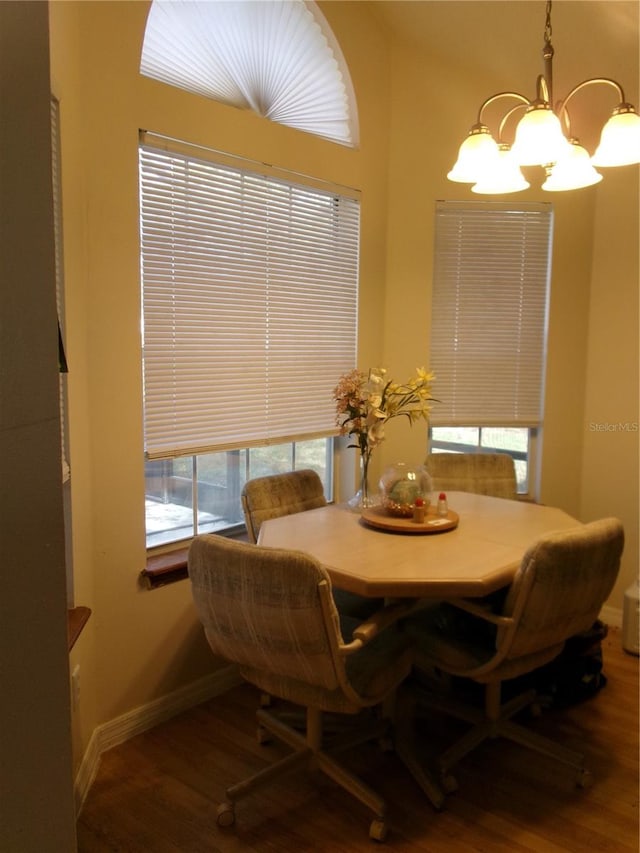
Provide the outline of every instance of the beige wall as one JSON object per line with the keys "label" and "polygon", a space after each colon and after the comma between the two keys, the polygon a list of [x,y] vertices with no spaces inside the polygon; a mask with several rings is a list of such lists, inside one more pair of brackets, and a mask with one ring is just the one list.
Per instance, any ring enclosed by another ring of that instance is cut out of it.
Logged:
{"label": "beige wall", "polygon": [[[433,206],[436,198],[466,197],[443,178],[459,142],[459,129],[478,106],[474,93],[464,95],[465,76],[454,69],[444,76],[422,51],[389,41],[366,3],[333,2],[321,4],[348,61],[358,101],[361,145],[357,152],[262,120],[254,115],[184,93],[139,76],[138,67],[148,3],[56,1],[50,7],[53,87],[61,103],[72,480],[73,489],[75,586],[78,602],[91,606],[94,613],[72,656],[81,668],[81,702],[74,718],[77,765],[95,727],[195,679],[215,667],[195,621],[187,582],[149,592],[138,585],[138,574],[145,564],[138,256],[137,131],[143,128],[315,175],[362,189],[361,287],[359,352],[361,366],[382,362],[400,376],[427,362]],[[557,201],[542,488],[542,498],[581,517],[591,483],[604,484],[614,473],[594,476],[585,425],[585,399],[597,400],[601,383],[619,382],[621,396],[637,394],[625,370],[599,380],[586,366],[596,356],[590,336],[590,290],[605,290],[603,269],[606,265],[616,194],[601,215],[598,191],[586,190],[577,201],[570,195]],[[426,447],[426,429],[395,423],[377,461],[379,467],[398,458],[421,460]],[[637,229],[634,246],[623,248],[616,260],[622,292],[628,293],[637,274]],[[628,556],[624,577],[635,576],[637,557],[637,552]],[[629,494],[628,520],[633,527],[633,495]],[[435,131],[434,114],[445,128]],[[597,258],[592,279],[592,245]],[[606,334],[616,340],[614,326]]]}
{"label": "beige wall", "polygon": [[50,5],[52,84],[60,103],[62,136],[70,422],[76,600],[91,607],[94,612],[72,655],[71,666],[81,666],[81,700],[73,719],[77,765],[96,726],[200,677],[215,666],[194,616],[187,582],[149,591],[140,587],[138,577],[145,564],[137,172],[138,128],[143,128],[360,188],[363,194],[361,276],[363,283],[360,310],[364,329],[359,342],[363,363],[379,361],[381,352],[385,259],[386,185],[387,135],[383,131],[387,109],[386,63],[371,60],[384,55],[384,43],[377,32],[348,4],[328,8],[329,18],[341,17],[340,39],[358,92],[362,146],[356,151],[259,119],[254,115],[181,92],[139,76],[138,67],[148,4],[132,2],[60,2]]}
{"label": "beige wall", "polygon": [[593,262],[590,293],[590,315],[586,373],[586,398],[582,425],[583,441],[581,518],[585,521],[608,515],[618,516],[625,525],[625,549],[621,574],[610,600],[612,607],[622,606],[624,592],[638,576],[639,403],[638,300],[640,278],[638,265],[639,205],[638,173],[627,170],[612,170],[598,191],[598,201],[593,246]]}

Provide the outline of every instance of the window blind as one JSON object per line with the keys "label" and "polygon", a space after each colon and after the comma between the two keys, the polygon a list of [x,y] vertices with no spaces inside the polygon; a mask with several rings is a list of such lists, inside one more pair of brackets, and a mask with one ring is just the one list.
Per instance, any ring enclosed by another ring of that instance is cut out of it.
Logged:
{"label": "window blind", "polygon": [[250,109],[272,121],[352,147],[358,146],[358,122],[356,101],[347,64],[329,24],[316,3],[299,0],[271,0],[267,2],[196,2],[192,0],[153,0],[149,8],[140,63],[140,74],[187,91],[244,109]]}
{"label": "window blind", "polygon": [[192,154],[152,145],[153,137],[145,133],[140,149],[141,238],[145,448],[148,458],[160,458],[314,438],[335,433],[335,406],[332,392],[340,375],[354,366],[356,354],[359,230],[359,203],[356,198],[338,195],[333,188],[324,190],[204,157],[201,148]]}
{"label": "window blind", "polygon": [[552,238],[552,212],[550,204],[520,204],[469,202],[438,202],[436,206],[434,275],[433,283],[430,366],[435,375],[434,395],[441,401],[433,408],[432,425],[526,426],[533,427],[541,425],[545,363],[547,310]]}

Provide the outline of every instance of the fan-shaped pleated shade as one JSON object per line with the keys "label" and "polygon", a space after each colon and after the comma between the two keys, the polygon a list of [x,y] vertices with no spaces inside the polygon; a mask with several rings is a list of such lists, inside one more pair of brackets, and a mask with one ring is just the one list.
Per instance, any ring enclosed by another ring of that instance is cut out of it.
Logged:
{"label": "fan-shaped pleated shade", "polygon": [[194,93],[241,108],[248,108],[273,121],[354,147],[358,142],[355,100],[346,63],[328,24],[316,4],[298,0],[153,0],[147,20],[140,70],[143,75]]}

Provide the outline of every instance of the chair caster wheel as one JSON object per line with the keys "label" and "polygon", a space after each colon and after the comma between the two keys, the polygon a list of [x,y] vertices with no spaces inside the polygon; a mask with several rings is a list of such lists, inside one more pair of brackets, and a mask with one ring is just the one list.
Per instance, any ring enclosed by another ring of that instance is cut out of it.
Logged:
{"label": "chair caster wheel", "polygon": [[218,807],[217,814],[217,824],[221,827],[228,827],[233,825],[235,821],[235,813],[234,806],[229,803],[223,803]]}
{"label": "chair caster wheel", "polygon": [[590,787],[593,782],[593,778],[591,772],[583,768],[579,773],[577,780],[577,784],[579,788],[585,789]]}
{"label": "chair caster wheel", "polygon": [[456,792],[458,789],[458,784],[456,779],[453,775],[449,774],[444,774],[441,780],[443,790],[448,794]]}
{"label": "chair caster wheel", "polygon": [[369,836],[372,840],[382,842],[386,839],[388,832],[388,827],[385,821],[379,819],[375,819],[370,823]]}

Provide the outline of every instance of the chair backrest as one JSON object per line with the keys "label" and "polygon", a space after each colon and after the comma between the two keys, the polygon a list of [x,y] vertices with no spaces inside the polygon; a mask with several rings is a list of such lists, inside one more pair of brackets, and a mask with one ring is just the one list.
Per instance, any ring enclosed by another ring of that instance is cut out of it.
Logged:
{"label": "chair backrest", "polygon": [[253,543],[257,542],[261,524],[266,520],[324,506],[327,504],[321,479],[315,471],[310,469],[302,469],[290,472],[257,478],[247,481],[242,491],[241,500],[248,534]]}
{"label": "chair backrest", "polygon": [[424,464],[432,478],[434,491],[466,491],[496,497],[517,499],[517,484],[513,457],[505,453],[429,453]]}
{"label": "chair backrest", "polygon": [[514,628],[498,628],[497,648],[508,660],[521,657],[563,644],[567,639],[591,628],[613,588],[618,574],[624,543],[624,532],[621,522],[615,518],[606,518],[577,527],[553,533],[541,538],[526,552],[505,600],[503,614],[514,618]]}
{"label": "chair backrest", "polygon": [[[194,603],[211,649],[225,660],[238,664],[243,675],[255,684],[251,672],[262,671],[273,676],[296,680],[333,691],[341,682],[340,661],[335,650],[342,640],[337,613],[330,594],[330,580],[325,569],[312,557],[300,552],[266,548],[232,540],[213,534],[204,534],[193,538],[189,551],[188,565]],[[328,587],[329,596],[321,596],[320,586]]]}

